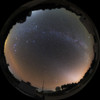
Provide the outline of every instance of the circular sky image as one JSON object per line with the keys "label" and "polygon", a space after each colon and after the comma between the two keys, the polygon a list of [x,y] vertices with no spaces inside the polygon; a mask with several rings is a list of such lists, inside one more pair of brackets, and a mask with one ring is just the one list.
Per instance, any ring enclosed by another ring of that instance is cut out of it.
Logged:
{"label": "circular sky image", "polygon": [[24,93],[34,98],[41,100],[60,100],[68,97],[76,93],[84,87],[92,77],[96,70],[98,65],[99,59],[99,40],[98,33],[93,23],[89,17],[82,11],[74,5],[65,0],[60,3],[56,0],[34,0],[20,7],[8,20],[1,32],[2,44],[2,51],[0,51],[2,54],[2,68],[5,74],[12,85]]}

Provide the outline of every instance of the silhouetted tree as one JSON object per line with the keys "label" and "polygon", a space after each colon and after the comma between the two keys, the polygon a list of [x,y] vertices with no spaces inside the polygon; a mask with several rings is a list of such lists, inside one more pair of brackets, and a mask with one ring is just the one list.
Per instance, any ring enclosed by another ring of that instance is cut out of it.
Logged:
{"label": "silhouetted tree", "polygon": [[55,89],[57,92],[61,91],[61,89],[58,85]]}
{"label": "silhouetted tree", "polygon": [[65,84],[61,86],[61,88],[62,90],[67,89],[67,84],[66,86]]}
{"label": "silhouetted tree", "polygon": [[77,85],[77,83],[73,83],[71,84],[65,84],[61,86],[62,91],[63,90],[67,90],[71,89]]}
{"label": "silhouetted tree", "polygon": [[30,82],[26,82],[27,85],[31,86],[31,83]]}

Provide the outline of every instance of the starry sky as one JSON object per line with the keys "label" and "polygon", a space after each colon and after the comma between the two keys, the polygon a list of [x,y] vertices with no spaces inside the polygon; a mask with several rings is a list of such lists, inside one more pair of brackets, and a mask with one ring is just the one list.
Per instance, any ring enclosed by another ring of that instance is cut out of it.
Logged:
{"label": "starry sky", "polygon": [[80,81],[80,79],[82,79],[84,75],[90,67],[91,64],[94,57],[94,53],[93,49],[94,41],[92,34],[89,34],[89,33],[80,20],[80,16],[78,16],[74,13],[65,9],[66,8],[55,8],[57,9],[53,9],[49,10],[50,9],[42,10],[38,10],[32,11],[32,15],[27,17],[26,21],[22,23],[16,23],[12,28],[9,33],[5,42],[4,49],[6,60],[9,65],[8,67],[10,71],[18,80],[22,80],[26,82],[29,82],[34,86],[41,88],[44,80],[44,85],[45,89],[50,89],[54,90],[56,86],[60,86],[64,84],[72,83],[76,83]]}

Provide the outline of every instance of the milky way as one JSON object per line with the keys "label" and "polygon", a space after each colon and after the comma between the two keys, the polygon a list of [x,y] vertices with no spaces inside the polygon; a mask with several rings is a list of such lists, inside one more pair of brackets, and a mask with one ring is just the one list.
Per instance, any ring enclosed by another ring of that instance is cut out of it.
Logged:
{"label": "milky way", "polygon": [[64,84],[72,83],[76,83],[80,81],[90,67],[91,64],[94,56],[93,46],[94,42],[92,34],[89,34],[89,33],[80,20],[80,16],[78,16],[74,13],[63,8],[59,8],[61,9],[56,9],[48,10],[50,9],[44,10],[40,10],[32,11],[32,15],[29,17],[27,17],[26,21],[22,23],[16,23],[16,25],[14,25],[10,31],[5,43],[5,48],[4,50],[7,62],[9,65],[9,69],[12,74],[18,79],[20,80],[24,80],[25,82],[29,82],[34,86],[41,88],[42,86],[43,80],[44,82],[45,89],[52,89],[54,90],[56,86],[60,86]]}

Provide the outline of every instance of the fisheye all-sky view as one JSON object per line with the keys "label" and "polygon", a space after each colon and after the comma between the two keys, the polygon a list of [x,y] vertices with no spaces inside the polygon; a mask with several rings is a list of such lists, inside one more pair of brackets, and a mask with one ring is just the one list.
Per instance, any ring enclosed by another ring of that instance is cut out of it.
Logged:
{"label": "fisheye all-sky view", "polygon": [[9,69],[10,71],[14,76],[16,78],[19,80],[23,80],[25,82],[30,82],[32,86],[33,86],[37,87],[41,89],[43,81],[44,83],[44,90],[55,90],[55,87],[60,86],[64,84],[68,84],[77,83],[82,79],[90,67],[91,64],[94,57],[94,53],[93,49],[94,41],[92,34],[89,33],[80,20],[80,16],[79,16],[72,12],[63,8],[54,8],[56,9],[36,10],[31,12],[31,16],[27,16],[26,21],[22,23],[16,23],[9,32],[8,36],[5,43],[4,53],[5,53],[7,63],[9,64]]}

